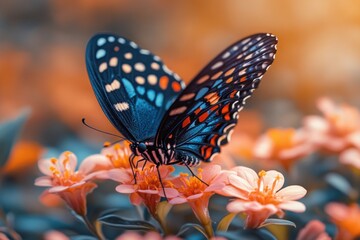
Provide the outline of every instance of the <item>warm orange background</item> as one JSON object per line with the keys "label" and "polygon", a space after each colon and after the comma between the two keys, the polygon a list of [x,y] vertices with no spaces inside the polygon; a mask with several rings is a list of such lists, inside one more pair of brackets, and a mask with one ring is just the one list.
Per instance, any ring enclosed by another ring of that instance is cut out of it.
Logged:
{"label": "warm orange background", "polygon": [[259,90],[250,101],[249,109],[255,109],[263,114],[266,120],[277,125],[292,125],[297,123],[300,115],[315,111],[314,100],[320,96],[326,95],[355,105],[359,105],[360,53],[360,2],[353,0],[339,1],[317,0],[287,1],[283,0],[261,1],[226,0],[220,1],[209,0],[205,1],[196,0],[170,1],[151,0],[147,1],[120,0],[92,1],[82,0],[26,1],[15,0],[0,3],[0,120],[16,115],[25,105],[34,109],[25,135],[34,136],[48,126],[56,119],[86,138],[99,135],[82,126],[81,118],[86,117],[91,124],[103,129],[112,129],[97,103],[86,74],[84,55],[86,43],[91,36],[98,32],[113,32],[131,39],[160,56],[170,68],[179,74],[185,81],[189,81],[200,69],[208,61],[229,44],[247,35],[258,32],[271,32],[279,37],[278,53],[274,64],[265,76]]}

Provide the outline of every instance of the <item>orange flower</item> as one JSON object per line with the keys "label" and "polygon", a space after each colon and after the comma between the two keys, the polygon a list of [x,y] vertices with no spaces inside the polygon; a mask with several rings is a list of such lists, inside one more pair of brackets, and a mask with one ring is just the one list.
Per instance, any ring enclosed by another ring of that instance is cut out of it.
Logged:
{"label": "orange flower", "polygon": [[294,162],[294,161],[307,155],[311,153],[314,149],[312,144],[307,140],[306,136],[303,131],[292,129],[294,128],[285,129],[273,128],[275,129],[270,129],[262,136],[258,140],[253,150],[254,152],[254,157],[258,159],[272,161],[276,161],[280,164],[288,171]]}
{"label": "orange flower", "polygon": [[[107,143],[103,144],[108,147],[106,147],[102,148],[101,154],[107,158],[108,160],[108,164],[104,166],[103,171],[99,171],[96,176],[97,178],[104,179],[111,179],[111,176],[116,176],[117,173],[118,175],[119,169],[123,169],[119,171],[123,172],[122,170],[125,170],[127,172],[126,175],[131,174],[132,176],[132,172],[130,162],[130,158],[132,154],[132,153],[129,146],[129,142],[125,141],[122,141],[124,142],[113,144],[115,145],[110,145]],[[134,162],[135,164],[137,159],[136,158]]]}
{"label": "orange flower", "polygon": [[[132,153],[129,146],[129,142],[125,141],[121,143],[117,143],[111,146],[105,147],[101,152],[101,154],[107,156],[113,166],[113,168],[123,168],[128,169],[130,168],[130,164],[129,159],[132,154]],[[106,142],[104,145],[108,145]]]}
{"label": "orange flower", "polygon": [[276,214],[280,217],[284,216],[283,209],[296,212],[301,212],[305,211],[305,206],[300,202],[294,200],[300,199],[306,194],[306,190],[302,186],[292,185],[280,190],[284,183],[284,178],[281,173],[273,170],[267,172],[262,170],[257,174],[252,169],[245,167],[236,167],[232,169],[235,172],[228,177],[229,185],[223,188],[219,193],[226,196],[230,196],[238,198],[229,203],[227,206],[227,210],[234,213],[243,212],[247,214],[245,228],[257,228],[269,217],[274,214]]}
{"label": "orange flower", "polygon": [[312,220],[302,229],[300,231],[296,239],[297,240],[331,240],[331,237],[326,233],[325,229],[325,225],[321,222],[317,220]]}
{"label": "orange flower", "polygon": [[356,147],[360,148],[360,112],[355,108],[348,105],[337,105],[328,98],[320,98],[317,103],[319,109],[323,113],[324,117],[316,116],[309,116],[304,119],[304,129],[309,136],[309,140],[322,150],[334,153],[338,153],[350,147]]}
{"label": "orange flower", "polygon": [[[222,172],[220,165],[208,165],[205,169],[198,168],[197,177],[193,176],[189,177],[188,174],[182,173],[180,175],[177,179],[173,181],[175,187],[178,191],[179,195],[169,201],[170,204],[181,204],[186,202],[189,204],[197,218],[204,227],[209,237],[213,237],[213,232],[211,224],[211,220],[208,209],[209,200],[212,195],[214,195],[216,190],[222,189],[225,185],[225,181],[227,178],[226,172]],[[198,180],[201,179],[202,181]]]}
{"label": "orange flower", "polygon": [[81,164],[78,171],[75,171],[77,160],[76,156],[70,152],[65,152],[60,155],[59,159],[53,158],[40,160],[38,164],[40,171],[47,176],[40,177],[35,180],[35,185],[40,186],[45,186],[50,187],[47,191],[52,194],[56,194],[62,198],[72,210],[81,216],[86,216],[86,195],[91,192],[97,185],[90,181],[96,174],[96,170],[102,165],[108,163],[105,157],[101,155],[93,155],[85,159]]}
{"label": "orange flower", "polygon": [[[135,170],[135,174],[136,182],[132,173],[131,173],[125,169],[118,169],[110,172],[109,177],[114,180],[122,183],[116,187],[116,191],[121,193],[130,194],[130,200],[132,204],[137,205],[144,203],[147,208],[152,215],[157,219],[157,206],[161,199],[161,197],[165,197],[164,192],[165,192],[167,198],[172,198],[177,195],[177,191],[173,188],[170,180],[171,174],[174,170],[174,167],[170,166],[161,166],[157,169],[155,165],[150,163],[146,163],[149,164],[142,169],[139,168]],[[159,174],[162,181],[163,187],[159,179]]]}
{"label": "orange flower", "polygon": [[330,203],[325,206],[325,211],[330,217],[332,222],[336,225],[338,230],[337,234],[336,239],[340,240],[350,240],[360,236],[360,224],[359,226],[360,218],[360,207],[356,204],[352,204],[348,206],[344,204],[338,203]]}

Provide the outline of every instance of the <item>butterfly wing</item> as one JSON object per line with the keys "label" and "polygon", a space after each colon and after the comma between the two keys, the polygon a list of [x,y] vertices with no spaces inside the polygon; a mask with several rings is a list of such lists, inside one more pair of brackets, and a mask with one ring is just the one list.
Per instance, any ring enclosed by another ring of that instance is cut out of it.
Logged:
{"label": "butterfly wing", "polygon": [[227,143],[229,140],[231,132],[237,122],[238,117],[238,113],[259,83],[263,75],[272,63],[275,57],[277,40],[275,36],[268,34],[257,34],[248,37],[237,42],[225,50],[209,63],[194,79],[180,95],[164,116],[156,137],[156,144],[175,151],[175,158],[166,164],[183,163],[190,165],[197,164],[199,160],[210,161],[215,153],[220,152],[220,146]]}
{"label": "butterfly wing", "polygon": [[165,113],[184,87],[183,81],[166,67],[158,56],[151,54],[148,50],[142,49],[133,42],[121,37],[111,34],[98,34],[91,38],[87,46],[86,55],[86,63],[90,81],[98,101],[107,117],[123,136],[133,142],[154,139],[159,125]]}

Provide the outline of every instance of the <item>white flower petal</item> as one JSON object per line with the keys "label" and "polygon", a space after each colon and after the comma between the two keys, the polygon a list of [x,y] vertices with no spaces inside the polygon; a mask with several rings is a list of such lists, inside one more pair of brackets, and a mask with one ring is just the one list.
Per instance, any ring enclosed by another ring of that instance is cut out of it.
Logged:
{"label": "white flower petal", "polygon": [[276,196],[281,198],[282,199],[287,201],[300,199],[301,198],[307,193],[306,189],[301,186],[297,185],[292,185],[281,189],[278,193],[277,191]]}
{"label": "white flower petal", "polygon": [[[274,188],[273,189],[275,193],[276,192],[283,186],[284,182],[284,176],[280,172],[273,170],[269,170],[271,171],[267,171],[266,174],[263,179],[264,179],[264,186],[268,186],[270,188]],[[273,187],[273,185],[275,182],[275,186]]]}
{"label": "white flower petal", "polygon": [[305,205],[303,203],[296,201],[289,201],[281,203],[277,206],[280,207],[282,209],[291,211],[296,212],[304,212],[306,209]]}
{"label": "white flower petal", "polygon": [[250,185],[248,181],[238,176],[235,175],[231,175],[227,178],[229,179],[229,183],[233,186],[237,188],[247,192],[251,192],[254,189],[253,186]]}

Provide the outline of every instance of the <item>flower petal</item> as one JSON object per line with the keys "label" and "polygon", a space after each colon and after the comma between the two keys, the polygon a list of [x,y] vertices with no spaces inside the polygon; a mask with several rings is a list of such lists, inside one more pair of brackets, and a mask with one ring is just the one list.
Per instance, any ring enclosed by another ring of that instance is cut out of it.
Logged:
{"label": "flower petal", "polygon": [[202,180],[207,183],[210,183],[215,177],[219,175],[221,170],[221,166],[219,165],[208,165],[203,169],[202,176]]}
{"label": "flower petal", "polygon": [[224,196],[230,197],[234,197],[242,199],[247,199],[248,193],[247,191],[244,191],[230,185],[231,186],[226,186],[220,190],[216,191],[216,193],[217,193]]}
{"label": "flower petal", "polygon": [[51,159],[42,159],[38,161],[38,167],[41,172],[46,175],[51,176],[53,175],[53,173],[50,169],[51,166],[54,166],[51,161]]}
{"label": "flower petal", "polygon": [[133,181],[134,177],[129,172],[127,169],[119,168],[121,169],[112,169],[108,171],[107,170],[108,179],[111,179],[118,182],[123,183],[130,183]]}
{"label": "flower petal", "polygon": [[246,180],[252,188],[256,188],[257,186],[257,182],[259,177],[258,176],[256,172],[252,169],[247,167],[239,166],[231,169],[231,170],[236,172],[237,176],[238,176]]}
{"label": "flower petal", "polygon": [[49,189],[48,190],[49,193],[54,193],[61,192],[67,189],[69,189],[69,186],[57,186],[53,187]]}
{"label": "flower petal", "polygon": [[169,203],[174,205],[179,204],[181,204],[187,202],[187,199],[183,197],[177,197],[175,198],[174,198],[170,200],[169,199]]}
{"label": "flower petal", "polygon": [[77,164],[77,159],[76,155],[69,151],[65,151],[59,156],[59,160],[57,162],[57,166],[59,170],[63,172],[67,170],[69,170],[72,172],[74,172],[76,168]]}
{"label": "flower petal", "polygon": [[101,170],[113,168],[111,163],[107,157],[100,154],[95,154],[88,157],[83,160],[79,167],[79,172],[80,172],[86,175],[92,172]]}
{"label": "flower petal", "polygon": [[244,191],[249,192],[253,191],[254,188],[253,187],[247,180],[235,175],[231,175],[227,178],[229,179],[229,183],[233,186]]}
{"label": "flower petal", "polygon": [[289,201],[281,203],[277,206],[280,207],[282,209],[291,211],[296,212],[304,212],[306,210],[306,206],[302,203],[297,201]]}
{"label": "flower petal", "polygon": [[[264,187],[267,186],[271,189],[272,187],[273,189],[273,191],[276,192],[283,186],[284,182],[284,176],[280,172],[273,170],[269,170],[271,171],[267,171],[266,174],[263,179],[264,179]],[[273,188],[273,186],[274,182],[275,184]]]}
{"label": "flower petal", "polygon": [[306,189],[301,186],[297,185],[292,185],[282,189],[276,193],[276,196],[282,198],[282,199],[287,201],[300,199],[301,198],[307,193]]}
{"label": "flower petal", "polygon": [[188,200],[192,200],[197,199],[203,196],[205,194],[201,193],[197,193],[199,194],[195,194],[187,197]]}
{"label": "flower petal", "polygon": [[132,185],[120,184],[122,185],[118,185],[115,190],[118,192],[126,194],[133,193],[135,192],[134,186]]}
{"label": "flower petal", "polygon": [[39,178],[35,179],[35,183],[33,183],[37,186],[52,186],[52,179],[50,177],[46,176],[41,176],[43,177],[37,177]]}

